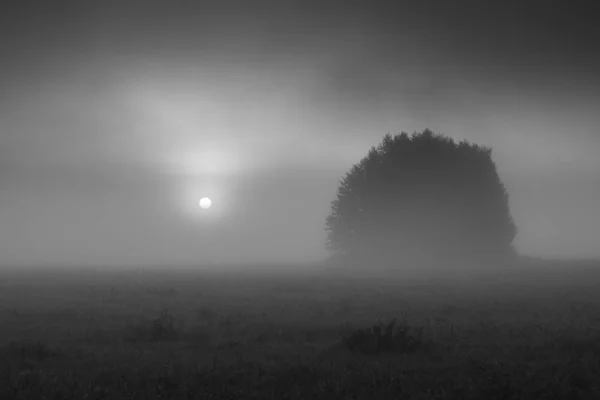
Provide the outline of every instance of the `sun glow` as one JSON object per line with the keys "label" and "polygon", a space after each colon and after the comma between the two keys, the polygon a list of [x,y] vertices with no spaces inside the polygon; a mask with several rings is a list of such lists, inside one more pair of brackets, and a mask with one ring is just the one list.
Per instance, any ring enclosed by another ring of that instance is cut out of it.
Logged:
{"label": "sun glow", "polygon": [[211,207],[212,203],[211,199],[207,197],[204,197],[199,200],[199,206],[203,209],[208,209]]}
{"label": "sun glow", "polygon": [[223,223],[236,214],[240,201],[235,195],[234,183],[241,174],[245,176],[253,169],[254,157],[250,145],[258,146],[255,139],[250,140],[235,134],[240,128],[231,116],[240,114],[239,108],[227,98],[221,98],[222,90],[216,87],[214,92],[206,87],[191,88],[187,83],[181,86],[177,82],[166,80],[159,76],[152,80],[135,81],[135,85],[128,92],[128,99],[139,123],[135,130],[143,147],[144,161],[153,168],[160,169],[166,180],[172,183],[171,200],[168,206],[185,221],[202,228],[214,223]]}
{"label": "sun glow", "polygon": [[[220,151],[213,148],[208,150],[200,151],[192,151],[188,150],[180,151],[173,151],[168,157],[168,162],[173,172],[187,176],[199,176],[208,175],[213,176],[233,173],[238,171],[240,168],[237,164],[237,158],[232,152]],[[194,147],[202,148],[208,146],[202,146],[198,145]]]}

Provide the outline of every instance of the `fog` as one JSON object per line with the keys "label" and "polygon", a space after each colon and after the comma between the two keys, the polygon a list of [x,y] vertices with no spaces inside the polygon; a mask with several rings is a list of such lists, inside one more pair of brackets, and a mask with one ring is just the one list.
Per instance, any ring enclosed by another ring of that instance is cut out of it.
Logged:
{"label": "fog", "polygon": [[[5,266],[26,265],[113,266],[306,264],[324,260],[324,221],[341,177],[388,133],[428,129],[491,147],[498,171],[509,192],[512,214],[519,229],[515,244],[522,254],[550,257],[598,257],[600,246],[600,166],[598,53],[593,39],[598,28],[584,15],[559,7],[518,6],[509,2],[483,10],[466,1],[462,7],[395,2],[331,3],[233,2],[102,2],[56,1],[44,3],[17,1],[3,5],[0,22],[0,263]],[[213,199],[213,208],[201,210],[197,202],[203,195]]]}

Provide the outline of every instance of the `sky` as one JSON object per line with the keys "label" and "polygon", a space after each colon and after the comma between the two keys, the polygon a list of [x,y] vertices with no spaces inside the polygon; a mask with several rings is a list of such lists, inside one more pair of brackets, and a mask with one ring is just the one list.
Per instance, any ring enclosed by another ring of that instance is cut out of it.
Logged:
{"label": "sky", "polygon": [[[0,265],[173,265],[310,262],[324,258],[324,221],[342,176],[388,133],[412,132],[426,129],[491,147],[498,171],[510,194],[511,211],[519,230],[515,245],[524,254],[552,257],[600,257],[600,87],[597,15],[577,1],[452,1],[187,1],[103,2],[3,0],[0,12]],[[197,200],[204,195],[214,200],[211,210],[200,210]]]}

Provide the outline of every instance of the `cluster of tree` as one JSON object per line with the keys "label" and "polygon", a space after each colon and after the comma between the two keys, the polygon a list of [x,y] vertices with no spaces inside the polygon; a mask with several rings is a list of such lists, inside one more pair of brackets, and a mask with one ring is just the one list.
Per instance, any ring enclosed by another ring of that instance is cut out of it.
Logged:
{"label": "cluster of tree", "polygon": [[491,149],[464,141],[457,143],[451,138],[426,130],[410,135],[403,133],[394,136],[387,134],[379,145],[370,149],[367,155],[350,169],[340,183],[336,198],[331,205],[331,214],[326,218],[327,246],[333,257],[363,261],[398,262],[409,260],[461,260],[466,258],[499,256],[513,253],[512,241],[518,232],[509,211],[509,196],[497,172]]}

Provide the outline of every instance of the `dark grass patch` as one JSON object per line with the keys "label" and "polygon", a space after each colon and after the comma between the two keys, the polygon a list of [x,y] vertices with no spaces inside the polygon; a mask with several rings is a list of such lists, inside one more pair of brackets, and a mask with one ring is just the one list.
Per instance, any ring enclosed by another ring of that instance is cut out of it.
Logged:
{"label": "dark grass patch", "polygon": [[127,331],[125,337],[125,342],[154,342],[175,341],[181,338],[185,333],[182,320],[178,319],[173,313],[166,309],[164,309],[154,318],[148,321],[145,321],[132,326]]}
{"label": "dark grass patch", "polygon": [[[592,377],[583,375],[583,366],[576,364],[553,368],[542,365],[527,365],[467,359],[462,364],[448,368],[398,368],[365,364],[336,368],[299,363],[270,366],[249,362],[225,366],[212,365],[201,368],[173,368],[161,365],[135,370],[118,368],[110,369],[102,368],[92,371],[71,371],[57,374],[51,370],[21,370],[6,368],[0,372],[0,399],[128,399],[132,400],[173,399],[349,399],[480,399],[591,399],[599,393]],[[578,365],[580,372],[573,372]]]}
{"label": "dark grass patch", "polygon": [[210,325],[218,322],[220,318],[220,314],[213,310],[209,308],[203,307],[199,307],[195,312],[195,316],[198,321],[204,324]]}
{"label": "dark grass patch", "polygon": [[173,297],[178,295],[179,293],[176,289],[172,288],[156,287],[150,287],[146,289],[147,293],[155,296],[168,297]]}
{"label": "dark grass patch", "polygon": [[357,330],[350,334],[343,337],[342,341],[347,348],[351,351],[355,351],[367,354],[391,353],[406,354],[411,354],[424,349],[431,347],[431,343],[424,338],[422,329],[416,329],[412,328],[406,324],[398,324],[395,319],[387,323],[381,322],[369,328]]}
{"label": "dark grass patch", "polygon": [[41,341],[34,341],[23,340],[19,341],[13,341],[0,348],[0,358],[4,361],[23,361],[42,362],[50,358],[58,357],[59,353],[57,350],[49,347]]}

